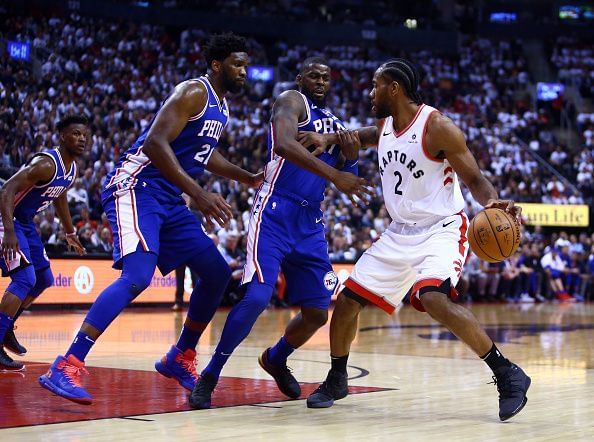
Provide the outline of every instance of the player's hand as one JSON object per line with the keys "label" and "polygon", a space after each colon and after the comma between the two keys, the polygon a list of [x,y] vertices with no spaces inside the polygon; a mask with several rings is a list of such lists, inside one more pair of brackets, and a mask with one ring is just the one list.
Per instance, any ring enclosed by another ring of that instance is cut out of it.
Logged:
{"label": "player's hand", "polygon": [[297,140],[301,144],[306,148],[309,149],[310,145],[314,147],[312,153],[314,156],[318,156],[324,152],[325,152],[327,147],[329,143],[328,136],[314,132],[299,132],[297,136]]}
{"label": "player's hand", "polygon": [[252,175],[248,183],[249,186],[255,188],[260,186],[264,180],[264,173],[265,172],[261,171],[253,175],[252,173]]}
{"label": "player's hand", "polygon": [[71,234],[67,234],[65,235],[66,241],[70,250],[76,252],[79,256],[83,256],[87,253],[84,247],[78,238],[75,233]]}
{"label": "player's hand", "polygon": [[359,200],[367,201],[373,194],[371,190],[366,185],[366,181],[363,179],[349,172],[336,171],[336,174],[332,181],[338,190],[348,195],[349,198],[354,205],[357,205],[357,202],[355,196],[359,198]]}
{"label": "player's hand", "polygon": [[231,206],[227,202],[220,194],[209,192],[203,190],[193,198],[198,208],[205,218],[206,222],[209,227],[213,227],[213,220],[221,226],[226,226],[232,216]]}
{"label": "player's hand", "polygon": [[343,153],[347,160],[353,160],[357,159],[359,154],[359,150],[361,147],[361,142],[357,131],[337,131],[338,143],[341,148],[342,153]]}
{"label": "player's hand", "polygon": [[8,262],[15,260],[19,256],[20,248],[18,240],[15,233],[14,229],[6,229],[4,232],[4,236],[2,240],[2,254]]}
{"label": "player's hand", "polygon": [[514,217],[519,224],[523,223],[522,222],[521,215],[522,209],[520,206],[516,206],[514,200],[500,200],[490,199],[485,206],[485,208],[497,208],[501,209],[505,211]]}

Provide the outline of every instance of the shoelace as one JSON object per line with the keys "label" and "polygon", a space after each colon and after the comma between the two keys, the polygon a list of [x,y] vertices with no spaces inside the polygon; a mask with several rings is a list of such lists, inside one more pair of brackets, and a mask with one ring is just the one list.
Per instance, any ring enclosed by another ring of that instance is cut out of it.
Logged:
{"label": "shoelace", "polygon": [[514,386],[509,376],[504,377],[498,380],[496,376],[492,376],[493,381],[487,384],[492,384],[496,386],[500,396],[509,396]]}
{"label": "shoelace", "polygon": [[78,387],[82,387],[81,380],[81,373],[89,374],[85,367],[78,367],[72,364],[66,363],[60,368],[64,371],[65,375],[73,386]]}
{"label": "shoelace", "polygon": [[184,358],[184,357],[180,355],[178,362],[180,362],[185,371],[189,372],[196,380],[198,376],[196,369],[196,362],[195,358],[191,359]]}

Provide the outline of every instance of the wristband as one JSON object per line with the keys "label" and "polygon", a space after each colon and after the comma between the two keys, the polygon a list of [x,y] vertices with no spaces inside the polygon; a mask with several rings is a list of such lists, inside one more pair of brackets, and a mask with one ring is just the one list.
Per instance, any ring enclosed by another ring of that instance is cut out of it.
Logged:
{"label": "wristband", "polygon": [[76,232],[69,232],[71,233],[66,233],[65,236],[68,237],[76,237]]}

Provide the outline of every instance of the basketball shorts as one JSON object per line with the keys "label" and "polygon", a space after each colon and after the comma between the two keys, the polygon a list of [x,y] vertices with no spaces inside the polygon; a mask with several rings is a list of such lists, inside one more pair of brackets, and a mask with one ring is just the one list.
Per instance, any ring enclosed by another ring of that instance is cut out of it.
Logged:
{"label": "basketball shorts", "polygon": [[247,256],[241,284],[249,283],[256,277],[258,281],[274,287],[281,269],[286,279],[286,293],[290,303],[301,306],[328,309],[332,295],[339,289],[338,279],[331,266],[328,254],[328,245],[324,235],[323,213],[318,202],[310,202],[297,196],[285,193],[281,195],[275,189],[274,194],[266,182],[261,187],[254,199],[248,230]]}
{"label": "basketball shorts", "polygon": [[[15,219],[14,224],[15,233],[19,243],[20,251],[15,260],[7,261],[4,256],[0,257],[0,268],[3,276],[8,276],[20,269],[29,265],[33,265],[36,272],[44,270],[50,266],[50,262],[40,237],[36,230],[34,221],[22,222]],[[4,236],[4,229],[0,220],[0,244]]]}
{"label": "basketball shorts", "polygon": [[419,290],[425,287],[439,286],[448,279],[452,282],[449,295],[452,300],[458,296],[455,287],[459,279],[468,250],[467,236],[468,220],[466,213],[463,212],[443,219],[437,223],[427,227],[417,227],[393,223],[381,236],[361,257],[356,264],[345,286],[360,296],[381,308],[391,315],[400,302],[410,293],[410,300],[413,307],[421,312],[425,311],[420,301]]}
{"label": "basketball shorts", "polygon": [[184,205],[182,200],[178,203],[165,203],[157,200],[150,192],[131,188],[116,190],[106,189],[103,195],[103,207],[113,231],[114,245],[113,255],[114,263],[113,267],[121,270],[123,257],[136,251],[145,251],[155,253],[158,257],[157,266],[164,276],[213,244],[212,240],[207,236],[200,222],[192,212]]}

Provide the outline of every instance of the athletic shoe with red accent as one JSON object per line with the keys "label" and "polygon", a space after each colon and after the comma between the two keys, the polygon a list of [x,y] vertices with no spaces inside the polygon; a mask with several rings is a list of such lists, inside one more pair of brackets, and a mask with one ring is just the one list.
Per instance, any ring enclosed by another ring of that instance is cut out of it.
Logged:
{"label": "athletic shoe with red accent", "polygon": [[166,377],[175,379],[181,386],[190,391],[193,390],[198,380],[198,376],[195,363],[196,353],[193,349],[188,349],[182,353],[176,346],[172,346],[168,353],[160,360],[155,363],[155,369],[161,374]]}
{"label": "athletic shoe with red accent", "polygon": [[80,404],[87,405],[92,404],[92,396],[81,386],[81,373],[88,374],[84,362],[79,361],[75,356],[71,354],[66,357],[59,355],[49,369],[47,373],[39,377],[39,384],[43,387],[55,394],[69,400]]}
{"label": "athletic shoe with red accent", "polygon": [[5,349],[17,355],[22,356],[27,353],[27,349],[19,343],[14,333],[14,331],[17,327],[13,325],[12,327],[8,329],[5,335],[4,341],[4,345]]}
{"label": "athletic shoe with red accent", "polygon": [[298,382],[292,374],[290,369],[286,365],[280,366],[272,364],[269,359],[269,347],[258,358],[259,365],[269,374],[273,377],[280,391],[290,398],[297,399],[301,394],[301,388]]}
{"label": "athletic shoe with red accent", "polygon": [[25,368],[24,364],[13,360],[6,352],[2,346],[0,346],[0,372],[16,372],[23,371]]}
{"label": "athletic shoe with red accent", "polygon": [[567,293],[563,292],[561,292],[556,295],[557,300],[558,300],[561,302],[575,302],[575,301],[572,296]]}

